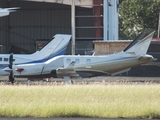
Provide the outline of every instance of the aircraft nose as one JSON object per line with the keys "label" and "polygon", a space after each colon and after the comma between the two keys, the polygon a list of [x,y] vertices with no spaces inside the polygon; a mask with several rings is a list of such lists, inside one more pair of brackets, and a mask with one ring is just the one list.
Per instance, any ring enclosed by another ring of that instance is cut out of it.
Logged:
{"label": "aircraft nose", "polygon": [[11,72],[13,70],[8,67],[5,68],[2,70],[6,72]]}

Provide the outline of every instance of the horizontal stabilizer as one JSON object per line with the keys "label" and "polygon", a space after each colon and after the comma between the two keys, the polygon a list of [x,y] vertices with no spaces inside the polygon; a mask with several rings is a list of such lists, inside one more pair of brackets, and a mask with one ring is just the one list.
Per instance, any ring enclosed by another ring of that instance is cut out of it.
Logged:
{"label": "horizontal stabilizer", "polygon": [[154,56],[149,55],[145,55],[143,56],[142,56],[138,59],[141,61],[155,61],[158,60],[153,57]]}

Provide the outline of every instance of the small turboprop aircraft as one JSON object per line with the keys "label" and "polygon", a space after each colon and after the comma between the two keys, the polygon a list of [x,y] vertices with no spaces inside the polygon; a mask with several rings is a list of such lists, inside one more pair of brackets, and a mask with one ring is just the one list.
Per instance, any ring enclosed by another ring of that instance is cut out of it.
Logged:
{"label": "small turboprop aircraft", "polygon": [[[64,54],[71,38],[71,35],[63,34],[56,34],[48,43],[39,50],[32,54],[15,54],[14,56],[9,54],[0,54],[0,76],[4,76],[9,75],[9,73],[2,70],[6,67],[8,67],[8,63],[12,63],[16,65],[19,64],[29,64],[34,63],[34,64],[43,62],[52,58],[59,55],[64,55]],[[10,58],[11,56],[12,60]]]}
{"label": "small turboprop aircraft", "polygon": [[14,12],[18,9],[20,8],[18,7],[15,7],[11,8],[0,8],[0,17],[7,16],[11,13],[9,12]]}
{"label": "small turboprop aircraft", "polygon": [[71,79],[90,77],[99,76],[110,75],[114,75],[129,71],[131,67],[137,66],[151,62],[156,60],[150,55],[146,54],[154,33],[154,30],[148,30],[143,31],[128,47],[127,47],[122,51],[118,53],[108,55],[98,56],[90,56],[82,55],[84,56],[78,55],[65,55],[57,56],[46,61],[42,63],[34,63],[26,64],[14,65],[10,68],[8,67],[3,70],[13,72],[14,76],[17,77],[26,77],[28,78],[35,77],[41,78],[39,77],[45,78],[49,77],[60,78],[64,78],[66,82],[67,83],[71,83]]}

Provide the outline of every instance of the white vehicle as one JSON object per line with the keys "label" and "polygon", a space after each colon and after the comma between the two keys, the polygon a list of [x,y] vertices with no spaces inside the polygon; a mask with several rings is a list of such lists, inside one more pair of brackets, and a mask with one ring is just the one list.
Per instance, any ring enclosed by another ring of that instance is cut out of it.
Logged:
{"label": "white vehicle", "polygon": [[3,69],[7,71],[9,70],[13,73],[15,77],[36,77],[41,78],[39,77],[46,78],[52,77],[57,78],[64,78],[66,82],[66,83],[70,83],[72,79],[90,77],[99,76],[110,75],[114,75],[122,73],[130,70],[130,68],[151,62],[156,60],[150,55],[146,54],[147,51],[153,36],[154,32],[153,30],[145,30],[127,47],[122,51],[118,53],[108,55],[98,56],[90,56],[82,55],[84,56],[78,55],[63,55],[52,58],[44,62],[40,63],[34,63],[17,65],[13,65],[13,69],[7,68]]}
{"label": "white vehicle", "polygon": [[7,16],[11,13],[9,12],[15,12],[18,8],[19,10],[19,7],[16,7],[12,8],[0,8],[0,17]]}
{"label": "white vehicle", "polygon": [[62,55],[65,53],[67,46],[68,45],[71,38],[71,35],[63,34],[56,34],[46,45],[39,50],[32,54],[15,54],[12,59],[12,62],[9,58],[12,56],[9,54],[0,54],[0,76],[4,76],[9,75],[9,73],[2,70],[6,67],[8,67],[9,63],[13,62],[12,64],[18,65],[21,64],[42,63],[45,61],[57,56]]}

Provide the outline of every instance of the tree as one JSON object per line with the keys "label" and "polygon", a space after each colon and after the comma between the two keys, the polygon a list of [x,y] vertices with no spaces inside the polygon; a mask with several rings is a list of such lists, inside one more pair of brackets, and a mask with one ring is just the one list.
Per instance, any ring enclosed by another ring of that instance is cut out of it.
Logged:
{"label": "tree", "polygon": [[157,34],[158,24],[159,15],[160,9],[160,0],[123,0],[121,7],[120,9],[119,7],[119,15],[120,13],[119,20],[119,28],[120,34],[119,32],[120,38],[118,39],[132,39],[145,29],[149,29],[148,28],[156,30],[155,36]]}

